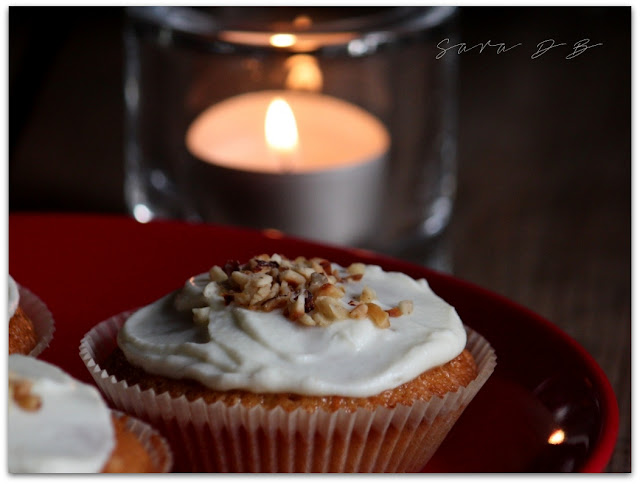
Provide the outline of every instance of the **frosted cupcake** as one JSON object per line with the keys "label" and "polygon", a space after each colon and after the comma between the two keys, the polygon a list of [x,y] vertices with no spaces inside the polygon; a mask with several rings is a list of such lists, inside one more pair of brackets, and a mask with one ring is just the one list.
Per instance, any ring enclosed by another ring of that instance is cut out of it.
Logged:
{"label": "frosted cupcake", "polygon": [[10,473],[83,473],[112,472],[167,472],[171,465],[171,454],[165,440],[147,424],[118,412],[110,411],[95,388],[75,380],[58,368],[35,358],[15,354],[9,356],[9,391],[7,423],[8,464]]}
{"label": "frosted cupcake", "polygon": [[401,472],[421,470],[462,412],[493,371],[496,357],[484,338],[470,330],[466,331],[455,310],[431,291],[426,281],[357,263],[345,268],[319,258],[290,260],[278,254],[257,256],[245,264],[231,262],[189,279],[184,287],[133,313],[120,315],[102,323],[86,335],[81,344],[81,356],[100,387],[116,407],[152,423],[167,436],[176,457],[176,470],[238,472]]}
{"label": "frosted cupcake", "polygon": [[8,330],[9,354],[19,354],[37,356],[48,346],[52,338],[54,330],[54,320],[46,305],[36,296],[24,287],[18,285],[12,277],[8,275],[8,314],[9,326]]}

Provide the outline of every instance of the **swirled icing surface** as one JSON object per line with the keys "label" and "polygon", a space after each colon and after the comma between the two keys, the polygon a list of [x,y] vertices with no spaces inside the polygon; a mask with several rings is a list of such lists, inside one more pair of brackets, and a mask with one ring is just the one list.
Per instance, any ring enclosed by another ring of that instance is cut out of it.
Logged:
{"label": "swirled icing surface", "polygon": [[14,279],[9,275],[8,278],[8,319],[12,318],[19,305],[19,293],[17,285]]}
{"label": "swirled icing surface", "polygon": [[[9,378],[10,386],[7,423],[8,463],[10,473],[92,473],[100,471],[110,456],[115,444],[113,427],[109,410],[94,387],[77,381],[57,367],[31,357],[14,354],[9,357]],[[28,397],[37,399],[37,408],[29,408],[21,403],[25,392],[18,389],[20,385],[28,385]]]}
{"label": "swirled icing surface", "polygon": [[[283,315],[283,310],[258,311],[225,302],[224,294],[211,283],[209,274],[200,274],[188,280],[183,288],[137,311],[128,319],[119,333],[118,342],[128,360],[148,372],[174,378],[191,378],[217,390],[243,389],[260,393],[283,392],[311,395],[371,396],[411,380],[423,372],[447,362],[456,357],[465,348],[466,332],[454,308],[434,294],[424,279],[415,280],[401,273],[383,271],[381,267],[369,265],[359,281],[350,280],[343,285],[345,292],[341,302],[346,307],[361,294],[366,285],[375,291],[375,303],[386,311],[404,300],[413,301],[413,312],[390,318],[389,328],[378,328],[369,318],[359,319],[346,318],[324,327],[298,325]],[[205,324],[195,324],[192,308],[209,307]],[[333,264],[333,268],[344,274],[346,269]]]}

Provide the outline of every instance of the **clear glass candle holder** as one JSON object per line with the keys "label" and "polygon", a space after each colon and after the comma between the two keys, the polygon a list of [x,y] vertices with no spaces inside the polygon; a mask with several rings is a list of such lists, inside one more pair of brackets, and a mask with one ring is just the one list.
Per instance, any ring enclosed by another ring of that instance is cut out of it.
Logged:
{"label": "clear glass candle holder", "polygon": [[132,215],[142,223],[159,217],[278,230],[287,234],[337,244],[395,253],[443,231],[450,218],[455,190],[456,152],[456,56],[437,58],[439,41],[455,38],[455,7],[304,8],[300,7],[137,7],[127,9],[125,94],[126,106],[126,162],[125,197]]}

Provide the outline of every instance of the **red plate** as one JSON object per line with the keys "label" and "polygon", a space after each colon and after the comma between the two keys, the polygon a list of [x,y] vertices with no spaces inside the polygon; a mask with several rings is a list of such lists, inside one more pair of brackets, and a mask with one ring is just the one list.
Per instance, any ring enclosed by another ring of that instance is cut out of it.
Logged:
{"label": "red plate", "polygon": [[92,382],[78,355],[79,341],[92,326],[113,315],[148,303],[181,285],[190,276],[232,259],[244,260],[259,253],[282,253],[288,256],[321,256],[342,264],[358,261],[378,264],[389,270],[398,270],[417,278],[426,277],[435,292],[456,307],[463,321],[486,337],[495,349],[498,359],[496,371],[465,412],[425,470],[433,472],[554,472],[572,471],[597,472],[604,469],[613,451],[618,429],[618,409],[613,391],[603,372],[589,354],[572,339],[550,322],[513,302],[464,281],[401,261],[364,251],[331,247],[286,237],[277,232],[259,232],[227,227],[196,225],[178,222],[156,222],[143,225],[124,217],[26,214],[9,216],[9,270],[14,279],[34,292],[47,304],[56,322],[56,332],[49,348],[40,357],[57,365],[83,381]]}

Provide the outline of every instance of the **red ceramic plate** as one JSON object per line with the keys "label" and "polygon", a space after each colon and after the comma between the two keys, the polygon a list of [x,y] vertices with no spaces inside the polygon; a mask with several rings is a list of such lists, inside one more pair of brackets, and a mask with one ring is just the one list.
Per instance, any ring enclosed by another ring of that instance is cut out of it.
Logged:
{"label": "red ceramic plate", "polygon": [[143,225],[124,217],[26,214],[9,216],[9,270],[14,279],[34,292],[47,304],[56,321],[56,332],[49,348],[40,357],[58,365],[83,381],[92,382],[78,355],[79,341],[92,326],[113,315],[148,303],[183,284],[188,277],[231,259],[243,260],[259,253],[282,253],[288,256],[322,256],[342,264],[358,261],[378,264],[389,270],[402,271],[414,277],[425,277],[436,293],[455,306],[464,322],[485,336],[496,350],[498,364],[495,372],[468,408],[424,471],[429,472],[598,472],[604,469],[613,451],[618,427],[618,410],[614,394],[603,372],[590,355],[573,340],[551,323],[521,306],[464,281],[401,261],[363,251],[330,247],[287,237],[275,231],[259,232],[240,229],[173,222],[158,222]]}

